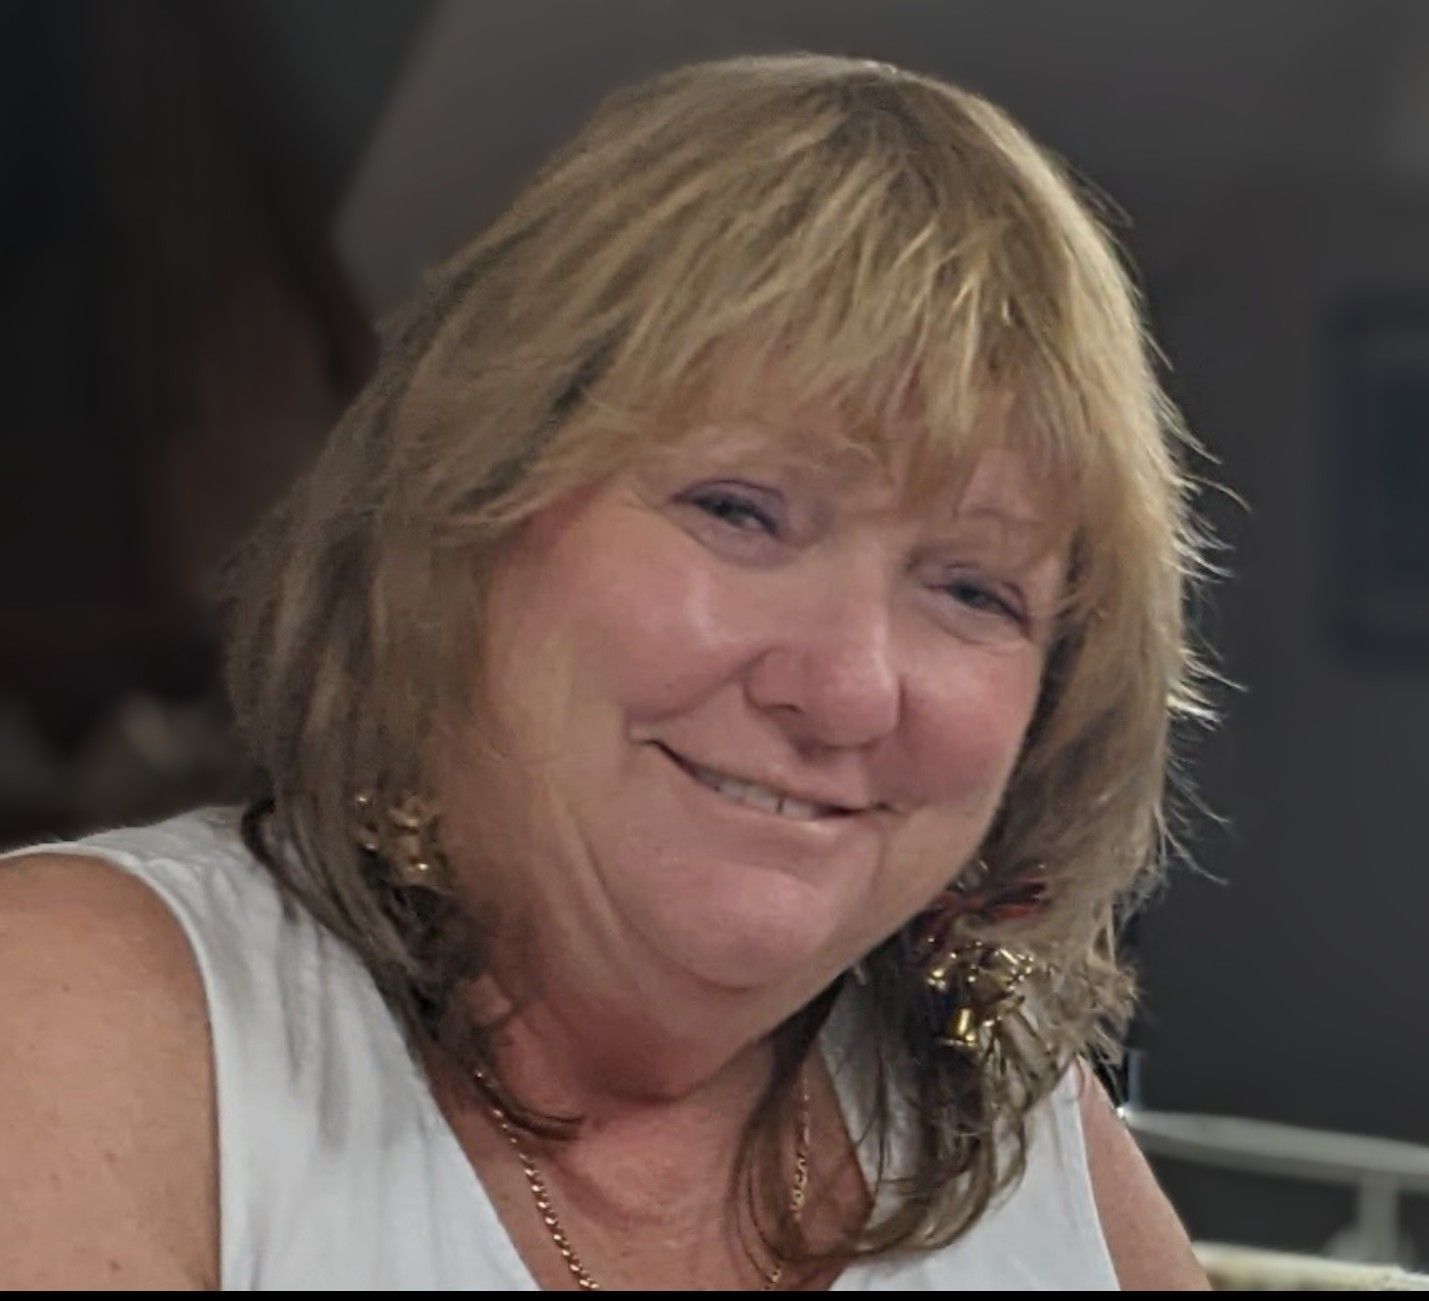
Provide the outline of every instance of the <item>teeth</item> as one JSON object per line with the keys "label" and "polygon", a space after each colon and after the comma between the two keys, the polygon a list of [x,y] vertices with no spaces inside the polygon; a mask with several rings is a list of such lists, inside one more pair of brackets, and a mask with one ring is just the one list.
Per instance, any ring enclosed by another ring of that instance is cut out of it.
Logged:
{"label": "teeth", "polygon": [[771,813],[797,820],[811,820],[827,816],[837,811],[829,806],[817,805],[775,792],[768,788],[726,777],[707,770],[691,766],[691,770],[699,781],[729,799]]}

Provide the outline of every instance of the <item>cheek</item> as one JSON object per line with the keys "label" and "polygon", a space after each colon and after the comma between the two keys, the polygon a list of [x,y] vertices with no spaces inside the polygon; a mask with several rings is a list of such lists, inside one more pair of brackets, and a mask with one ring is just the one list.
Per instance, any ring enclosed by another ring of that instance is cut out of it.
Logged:
{"label": "cheek", "polygon": [[656,721],[691,707],[707,697],[738,669],[747,639],[741,631],[743,621],[732,617],[725,589],[707,569],[680,556],[678,541],[673,549],[644,547],[633,551],[608,553],[602,560],[582,565],[579,589],[563,593],[566,624],[579,672],[595,698],[610,701],[633,723]]}
{"label": "cheek", "polygon": [[1030,669],[1001,662],[965,665],[961,673],[940,678],[941,688],[913,695],[907,700],[903,796],[916,807],[899,828],[888,847],[888,871],[883,878],[885,925],[894,927],[924,906],[976,852],[994,817],[1019,753],[1040,684],[1040,660]]}
{"label": "cheek", "polygon": [[921,691],[910,691],[906,704],[907,752],[915,802],[975,810],[998,801],[1015,764],[1040,690],[1042,654],[1025,643],[1009,651],[962,647],[934,672],[924,674]]}

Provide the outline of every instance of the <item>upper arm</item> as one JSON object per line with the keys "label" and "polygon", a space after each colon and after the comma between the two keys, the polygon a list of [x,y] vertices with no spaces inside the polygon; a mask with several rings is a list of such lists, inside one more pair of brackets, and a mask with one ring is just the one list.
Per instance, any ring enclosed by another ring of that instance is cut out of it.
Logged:
{"label": "upper arm", "polygon": [[1096,1208],[1121,1286],[1125,1290],[1209,1290],[1206,1274],[1193,1254],[1187,1233],[1125,1124],[1117,1115],[1101,1085],[1089,1071],[1081,1071],[1080,1112]]}
{"label": "upper arm", "polygon": [[218,1285],[217,1165],[211,1053],[204,991],[188,939],[164,903],[144,883],[89,857],[35,854],[0,865],[0,1289],[199,1288]]}

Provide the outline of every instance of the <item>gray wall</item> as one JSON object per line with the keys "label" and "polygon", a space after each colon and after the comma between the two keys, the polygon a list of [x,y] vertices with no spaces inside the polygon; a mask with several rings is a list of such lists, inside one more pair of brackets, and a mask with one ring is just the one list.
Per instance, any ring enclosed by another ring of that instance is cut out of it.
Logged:
{"label": "gray wall", "polygon": [[1429,881],[1421,823],[1429,787],[1429,669],[1364,658],[1335,636],[1340,442],[1347,436],[1329,400],[1333,361],[1324,332],[1326,313],[1342,295],[1368,286],[1429,285],[1429,201],[1368,178],[1358,187],[1314,177],[1279,177],[1246,186],[1188,254],[1165,296],[1163,339],[1182,369],[1178,382],[1193,422],[1224,459],[1224,474],[1252,503],[1238,531],[1237,577],[1218,597],[1230,672],[1249,688],[1231,701],[1231,721],[1203,769],[1212,802],[1234,818],[1230,834],[1209,839],[1206,858],[1227,884],[1185,881],[1148,923],[1145,939],[1156,1023],[1148,1035],[1148,1090],[1161,1105],[1240,1113],[1429,1142],[1429,1034],[1425,1034]]}

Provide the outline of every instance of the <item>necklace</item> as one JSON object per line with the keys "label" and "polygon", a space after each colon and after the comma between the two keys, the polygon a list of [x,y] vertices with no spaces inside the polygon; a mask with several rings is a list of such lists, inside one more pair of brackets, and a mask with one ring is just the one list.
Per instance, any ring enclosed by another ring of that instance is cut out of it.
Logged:
{"label": "necklace", "polygon": [[[473,1068],[473,1075],[484,1091],[493,1117],[517,1157],[532,1193],[537,1210],[552,1240],[580,1290],[601,1290],[601,1285],[583,1265],[567,1236],[552,1203],[546,1182],[535,1162],[522,1146],[516,1129],[506,1112],[491,1096],[490,1080],[480,1068]],[[790,1195],[790,1211],[797,1223],[805,1201],[809,1177],[810,1103],[806,1079],[801,1076],[795,1168]],[[768,1273],[761,1291],[771,1291],[777,1288],[783,1276],[784,1263],[781,1259]]]}

